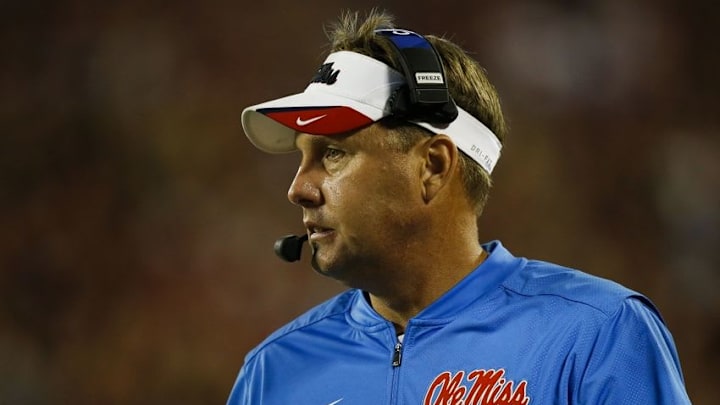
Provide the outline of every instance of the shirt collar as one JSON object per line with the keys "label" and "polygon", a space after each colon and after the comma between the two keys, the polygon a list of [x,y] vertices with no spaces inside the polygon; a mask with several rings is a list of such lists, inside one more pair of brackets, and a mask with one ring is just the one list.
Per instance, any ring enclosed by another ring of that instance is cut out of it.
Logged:
{"label": "shirt collar", "polygon": [[[448,322],[453,319],[466,308],[476,301],[489,296],[493,290],[497,289],[508,277],[521,267],[525,260],[514,256],[504,247],[500,241],[492,241],[482,246],[490,254],[483,262],[453,287],[417,315],[411,322],[416,323],[423,323],[427,322],[436,323]],[[356,290],[355,295],[348,314],[351,321],[359,326],[377,328],[386,326],[387,322],[372,308],[362,291]]]}

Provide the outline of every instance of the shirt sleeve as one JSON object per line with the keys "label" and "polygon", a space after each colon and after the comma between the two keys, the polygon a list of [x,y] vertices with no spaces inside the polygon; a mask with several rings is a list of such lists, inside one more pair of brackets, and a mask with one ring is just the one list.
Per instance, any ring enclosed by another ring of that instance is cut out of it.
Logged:
{"label": "shirt sleeve", "polygon": [[581,377],[577,391],[577,404],[641,404],[674,405],[691,403],[686,391],[676,348],[671,335],[653,305],[642,297],[631,297],[624,300],[618,311],[604,323],[590,349],[591,353],[586,368],[578,373]]}

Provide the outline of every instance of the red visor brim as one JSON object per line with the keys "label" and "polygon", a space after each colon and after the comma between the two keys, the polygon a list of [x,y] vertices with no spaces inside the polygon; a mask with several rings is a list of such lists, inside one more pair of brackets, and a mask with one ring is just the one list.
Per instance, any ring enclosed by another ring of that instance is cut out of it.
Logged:
{"label": "red visor brim", "polygon": [[277,122],[298,132],[316,135],[333,135],[348,132],[362,127],[371,124],[373,120],[349,107],[341,106],[336,107],[303,107],[258,109],[257,111],[263,114]]}

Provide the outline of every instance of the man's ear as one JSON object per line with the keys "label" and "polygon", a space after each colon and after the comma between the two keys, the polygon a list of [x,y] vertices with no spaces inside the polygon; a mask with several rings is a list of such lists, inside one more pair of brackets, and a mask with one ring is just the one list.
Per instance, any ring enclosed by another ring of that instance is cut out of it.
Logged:
{"label": "man's ear", "polygon": [[458,164],[459,154],[457,148],[453,142],[447,135],[439,134],[427,139],[423,146],[424,165],[422,169],[422,191],[425,202],[431,201],[450,182]]}

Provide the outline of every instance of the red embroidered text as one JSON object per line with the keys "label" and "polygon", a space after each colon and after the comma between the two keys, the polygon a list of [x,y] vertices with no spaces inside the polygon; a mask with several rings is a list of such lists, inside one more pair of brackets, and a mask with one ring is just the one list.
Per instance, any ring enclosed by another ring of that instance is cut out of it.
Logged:
{"label": "red embroidered text", "polygon": [[467,373],[467,379],[465,371],[460,371],[454,374],[446,371],[437,376],[430,385],[424,399],[423,405],[528,405],[531,399],[526,395],[527,381],[523,380],[516,385],[514,381],[504,379],[505,369],[493,370],[478,369]]}

